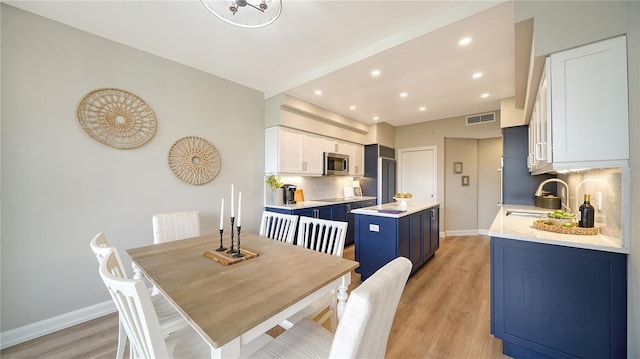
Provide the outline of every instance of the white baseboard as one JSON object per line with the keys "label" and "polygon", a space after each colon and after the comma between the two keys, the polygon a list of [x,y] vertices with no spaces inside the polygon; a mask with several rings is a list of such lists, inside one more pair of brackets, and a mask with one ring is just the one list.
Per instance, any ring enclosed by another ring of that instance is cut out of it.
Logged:
{"label": "white baseboard", "polygon": [[458,230],[456,231],[446,231],[445,234],[447,237],[450,236],[469,236],[478,235],[480,231],[476,230]]}
{"label": "white baseboard", "polygon": [[108,301],[57,316],[0,333],[0,349],[4,349],[54,332],[94,319],[107,315],[116,311],[113,300]]}
{"label": "white baseboard", "polygon": [[487,229],[479,229],[478,232],[481,235],[489,236],[489,230]]}

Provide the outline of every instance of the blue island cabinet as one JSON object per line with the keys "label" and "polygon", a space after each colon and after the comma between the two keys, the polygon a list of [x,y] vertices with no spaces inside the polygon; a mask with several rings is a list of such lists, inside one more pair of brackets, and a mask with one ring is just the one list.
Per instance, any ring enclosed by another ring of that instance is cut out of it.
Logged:
{"label": "blue island cabinet", "polygon": [[439,205],[404,216],[392,217],[362,214],[355,214],[355,260],[360,263],[360,267],[356,270],[361,276],[361,280],[365,280],[383,266],[392,260],[401,256],[410,259],[413,265],[412,274],[428,261],[439,247]]}
{"label": "blue island cabinet", "polygon": [[627,255],[618,253],[562,246],[496,237],[491,237],[491,333],[503,341],[503,354],[516,358],[626,358],[627,333]]}

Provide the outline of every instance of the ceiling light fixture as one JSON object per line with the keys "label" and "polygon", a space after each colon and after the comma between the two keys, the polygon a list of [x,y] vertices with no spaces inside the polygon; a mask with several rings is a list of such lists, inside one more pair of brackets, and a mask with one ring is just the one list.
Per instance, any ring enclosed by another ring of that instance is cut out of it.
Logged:
{"label": "ceiling light fixture", "polygon": [[479,72],[475,73],[471,76],[475,79],[479,78],[483,76],[483,73]]}
{"label": "ceiling light fixture", "polygon": [[381,72],[380,70],[373,70],[371,73],[372,76],[375,77],[379,76]]}
{"label": "ceiling light fixture", "polygon": [[467,45],[471,42],[471,38],[469,37],[464,37],[466,38],[462,38],[459,42],[459,45],[463,46]]}
{"label": "ceiling light fixture", "polygon": [[207,10],[220,19],[230,24],[244,28],[258,28],[266,26],[276,21],[281,14],[282,6],[282,0],[200,0]]}
{"label": "ceiling light fixture", "polygon": [[424,106],[423,106],[419,108],[419,111],[426,111],[426,107]]}
{"label": "ceiling light fixture", "polygon": [[404,98],[408,96],[408,93],[404,92],[402,93],[400,93],[400,97]]}
{"label": "ceiling light fixture", "polygon": [[489,97],[490,94],[488,93],[484,93],[480,96],[483,98],[485,98]]}
{"label": "ceiling light fixture", "polygon": [[316,90],[315,89],[314,94],[319,96],[322,95],[322,91],[320,90]]}
{"label": "ceiling light fixture", "polygon": [[373,117],[374,122],[375,121],[378,121],[380,119],[378,118],[380,117],[377,116]]}
{"label": "ceiling light fixture", "polygon": [[356,108],[356,106],[354,105],[352,105],[348,108],[351,110],[355,110]]}

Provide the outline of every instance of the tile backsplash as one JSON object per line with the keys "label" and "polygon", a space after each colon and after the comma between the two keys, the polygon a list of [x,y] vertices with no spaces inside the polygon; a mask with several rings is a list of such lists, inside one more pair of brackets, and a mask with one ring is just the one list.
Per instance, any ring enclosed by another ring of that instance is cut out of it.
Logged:
{"label": "tile backsplash", "polygon": [[569,203],[573,211],[577,213],[580,206],[584,201],[584,195],[589,194],[591,199],[590,203],[595,207],[595,218],[596,226],[600,226],[600,230],[604,234],[620,240],[622,245],[623,235],[628,225],[629,218],[625,218],[625,214],[629,213],[628,202],[624,199],[630,195],[625,192],[625,188],[629,188],[629,170],[621,168],[615,168],[611,169],[597,169],[561,175],[557,176],[568,183],[570,188]]}
{"label": "tile backsplash", "polygon": [[312,200],[344,197],[344,187],[351,187],[353,183],[353,177],[349,176],[331,176],[313,177],[291,176],[283,176],[279,179],[285,184],[291,184],[296,185],[298,189],[303,189],[305,200]]}

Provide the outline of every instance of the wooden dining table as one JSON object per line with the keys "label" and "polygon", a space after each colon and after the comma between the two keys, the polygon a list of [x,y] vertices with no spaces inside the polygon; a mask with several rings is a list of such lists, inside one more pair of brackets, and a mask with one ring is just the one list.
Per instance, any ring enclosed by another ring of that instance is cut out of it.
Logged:
{"label": "wooden dining table", "polygon": [[[218,233],[126,250],[133,262],[152,284],[170,301],[186,320],[212,348],[211,353],[212,358],[239,358],[241,348],[260,337],[264,337],[264,333],[328,293],[337,290],[339,317],[347,299],[347,288],[351,280],[351,271],[359,266],[357,262],[325,254],[289,244],[272,240],[256,234],[241,234],[241,247],[256,253],[256,257],[228,265],[224,265],[204,255],[206,251],[215,251],[221,241]],[[224,246],[229,247],[229,236],[223,238]]]}

